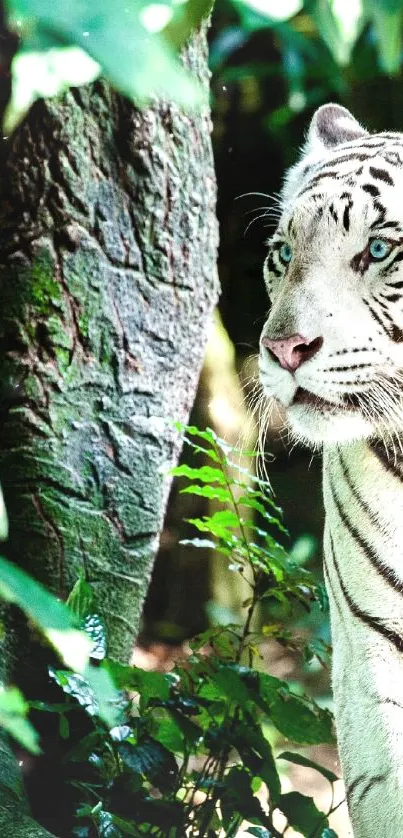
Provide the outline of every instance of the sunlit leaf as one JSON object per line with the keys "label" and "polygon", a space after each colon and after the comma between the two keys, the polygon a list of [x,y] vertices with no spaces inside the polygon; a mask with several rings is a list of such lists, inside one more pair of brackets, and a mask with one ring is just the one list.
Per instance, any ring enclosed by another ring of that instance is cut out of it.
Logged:
{"label": "sunlit leaf", "polygon": [[65,47],[54,46],[44,52],[32,51],[22,51],[15,56],[12,66],[12,96],[7,108],[4,126],[6,132],[11,133],[27,112],[33,102],[40,97],[49,97],[59,95],[69,87],[88,83],[96,79],[101,71],[100,65],[78,47]]}
{"label": "sunlit leaf", "polygon": [[225,477],[222,470],[205,465],[198,468],[191,467],[185,464],[183,464],[172,469],[171,473],[175,476],[186,477],[191,480],[195,479],[205,483],[212,483],[225,484],[226,482]]}
{"label": "sunlit leaf", "polygon": [[66,664],[79,672],[83,671],[88,661],[92,645],[90,638],[83,631],[79,630],[77,617],[70,612],[68,608],[41,585],[22,570],[4,559],[0,557],[0,595],[6,600],[19,606],[32,621],[34,621],[58,652]]}
{"label": "sunlit leaf", "polygon": [[318,30],[337,63],[341,65],[347,65],[350,59],[352,50],[357,39],[362,30],[365,20],[361,0],[351,0],[347,3],[342,0],[316,0],[313,6],[312,15]]}
{"label": "sunlit leaf", "polygon": [[[131,3],[126,0],[97,0],[95,5],[89,0],[61,0],[56,3],[51,0],[8,0],[9,26],[18,30],[24,50],[38,53],[38,46],[46,51],[52,38],[54,47],[78,47],[93,59],[92,70],[93,77],[101,68],[103,73],[116,88],[143,106],[154,96],[173,99],[184,105],[193,106],[200,104],[203,98],[201,89],[176,58],[175,48],[183,44],[192,28],[198,26],[209,10],[209,0],[187,0],[185,11],[171,0],[155,4],[141,0]],[[38,62],[32,85],[24,72],[24,103],[38,95],[49,95],[49,86],[53,86],[53,95],[69,84],[74,68],[67,65],[60,53],[50,58],[51,66],[45,62],[40,71]],[[83,65],[72,83],[84,83],[86,73]],[[167,25],[166,35],[163,29]]]}
{"label": "sunlit leaf", "polygon": [[66,694],[70,695],[77,700],[80,705],[84,707],[87,713],[92,716],[99,716],[111,728],[117,724],[121,715],[121,698],[115,687],[108,671],[104,666],[94,666],[88,665],[84,671],[83,675],[67,671],[59,670],[49,667],[49,674]]}
{"label": "sunlit leaf", "polygon": [[16,687],[5,687],[0,684],[0,726],[4,728],[9,734],[25,748],[32,753],[36,754],[40,754],[39,739],[39,735],[26,717],[29,710],[29,706],[22,694]]}

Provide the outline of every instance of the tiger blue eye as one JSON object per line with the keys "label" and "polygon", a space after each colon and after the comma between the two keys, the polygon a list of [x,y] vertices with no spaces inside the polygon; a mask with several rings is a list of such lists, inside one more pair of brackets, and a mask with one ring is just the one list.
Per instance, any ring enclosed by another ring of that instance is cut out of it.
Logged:
{"label": "tiger blue eye", "polygon": [[369,247],[369,252],[371,256],[374,260],[382,260],[386,258],[390,253],[393,247],[391,243],[385,240],[378,238],[380,239],[374,239],[370,242]]}
{"label": "tiger blue eye", "polygon": [[292,251],[291,246],[287,243],[283,243],[279,251],[279,255],[280,259],[284,264],[287,264],[291,261],[292,257]]}

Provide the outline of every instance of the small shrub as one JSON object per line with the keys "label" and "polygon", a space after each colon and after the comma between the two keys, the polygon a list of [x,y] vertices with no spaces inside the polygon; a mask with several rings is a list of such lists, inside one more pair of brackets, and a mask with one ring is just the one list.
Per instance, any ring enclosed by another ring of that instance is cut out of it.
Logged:
{"label": "small shrub", "polygon": [[[274,502],[269,484],[233,467],[234,451],[211,431],[187,427],[187,444],[211,463],[194,469],[182,464],[173,474],[188,481],[182,491],[215,500],[216,507],[212,514],[190,520],[198,534],[184,543],[197,547],[209,545],[224,556],[232,570],[251,580],[244,622],[212,627],[190,642],[190,655],[169,673],[151,672],[108,659],[105,627],[97,612],[89,584],[80,578],[69,598],[70,609],[93,642],[90,682],[84,674],[50,667],[50,675],[65,695],[58,705],[32,703],[34,710],[58,713],[66,780],[70,785],[75,813],[75,838],[135,836],[150,835],[170,838],[236,836],[240,829],[259,838],[279,837],[272,820],[276,808],[285,815],[288,824],[308,838],[338,838],[328,825],[329,813],[319,811],[311,798],[296,792],[282,793],[278,767],[287,761],[317,769],[333,785],[337,776],[298,753],[287,750],[275,757],[266,733],[271,727],[277,737],[299,746],[334,742],[331,714],[306,695],[296,694],[286,682],[255,668],[260,656],[258,636],[254,628],[256,608],[269,599],[288,607],[296,601],[309,610],[314,602],[327,606],[323,588],[307,570],[292,561],[278,539],[285,534],[280,511]],[[280,624],[263,628],[263,635],[273,635],[294,650],[295,638]],[[118,723],[108,726],[108,702]],[[318,652],[317,646],[302,650],[307,658]],[[103,694],[104,685],[113,682],[115,691]],[[74,731],[85,729],[85,735],[77,741]],[[85,725],[76,720],[84,715]]]}

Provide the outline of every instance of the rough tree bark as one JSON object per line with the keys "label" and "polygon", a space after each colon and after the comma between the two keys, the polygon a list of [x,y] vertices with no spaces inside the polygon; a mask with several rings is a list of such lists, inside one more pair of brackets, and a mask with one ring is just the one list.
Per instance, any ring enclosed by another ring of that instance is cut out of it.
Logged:
{"label": "rough tree bark", "polygon": [[[170,420],[186,421],[192,404],[201,365],[211,311],[217,299],[215,192],[208,105],[197,115],[186,115],[174,105],[159,105],[141,113],[102,82],[71,91],[60,101],[38,101],[13,139],[3,167],[0,213],[0,372],[1,392],[0,475],[10,519],[10,534],[5,553],[64,598],[81,570],[93,585],[108,627],[111,655],[127,661],[135,638],[163,519],[170,482],[168,471],[178,456],[181,441]],[[0,835],[39,838],[47,833],[33,823],[23,826],[16,790],[9,790],[9,754],[0,749]],[[20,671],[23,689],[30,692],[38,653],[19,620],[13,624],[16,641],[8,651],[8,670]],[[186,62],[208,91],[205,35],[196,35],[186,53]]]}

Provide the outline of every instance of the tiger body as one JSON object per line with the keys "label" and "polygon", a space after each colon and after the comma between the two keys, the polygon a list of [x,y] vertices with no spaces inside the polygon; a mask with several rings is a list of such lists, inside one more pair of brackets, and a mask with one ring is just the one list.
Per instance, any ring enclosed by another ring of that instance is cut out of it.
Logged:
{"label": "tiger body", "polygon": [[288,425],[295,436],[316,448],[323,447],[323,479],[325,510],[325,579],[329,597],[333,648],[333,686],[338,742],[355,838],[403,838],[403,135],[392,133],[369,135],[344,108],[331,104],[320,109],[314,117],[302,158],[287,176],[282,196],[282,214],[278,228],[271,241],[264,272],[272,307],[262,333],[259,366],[263,391],[285,408]]}

